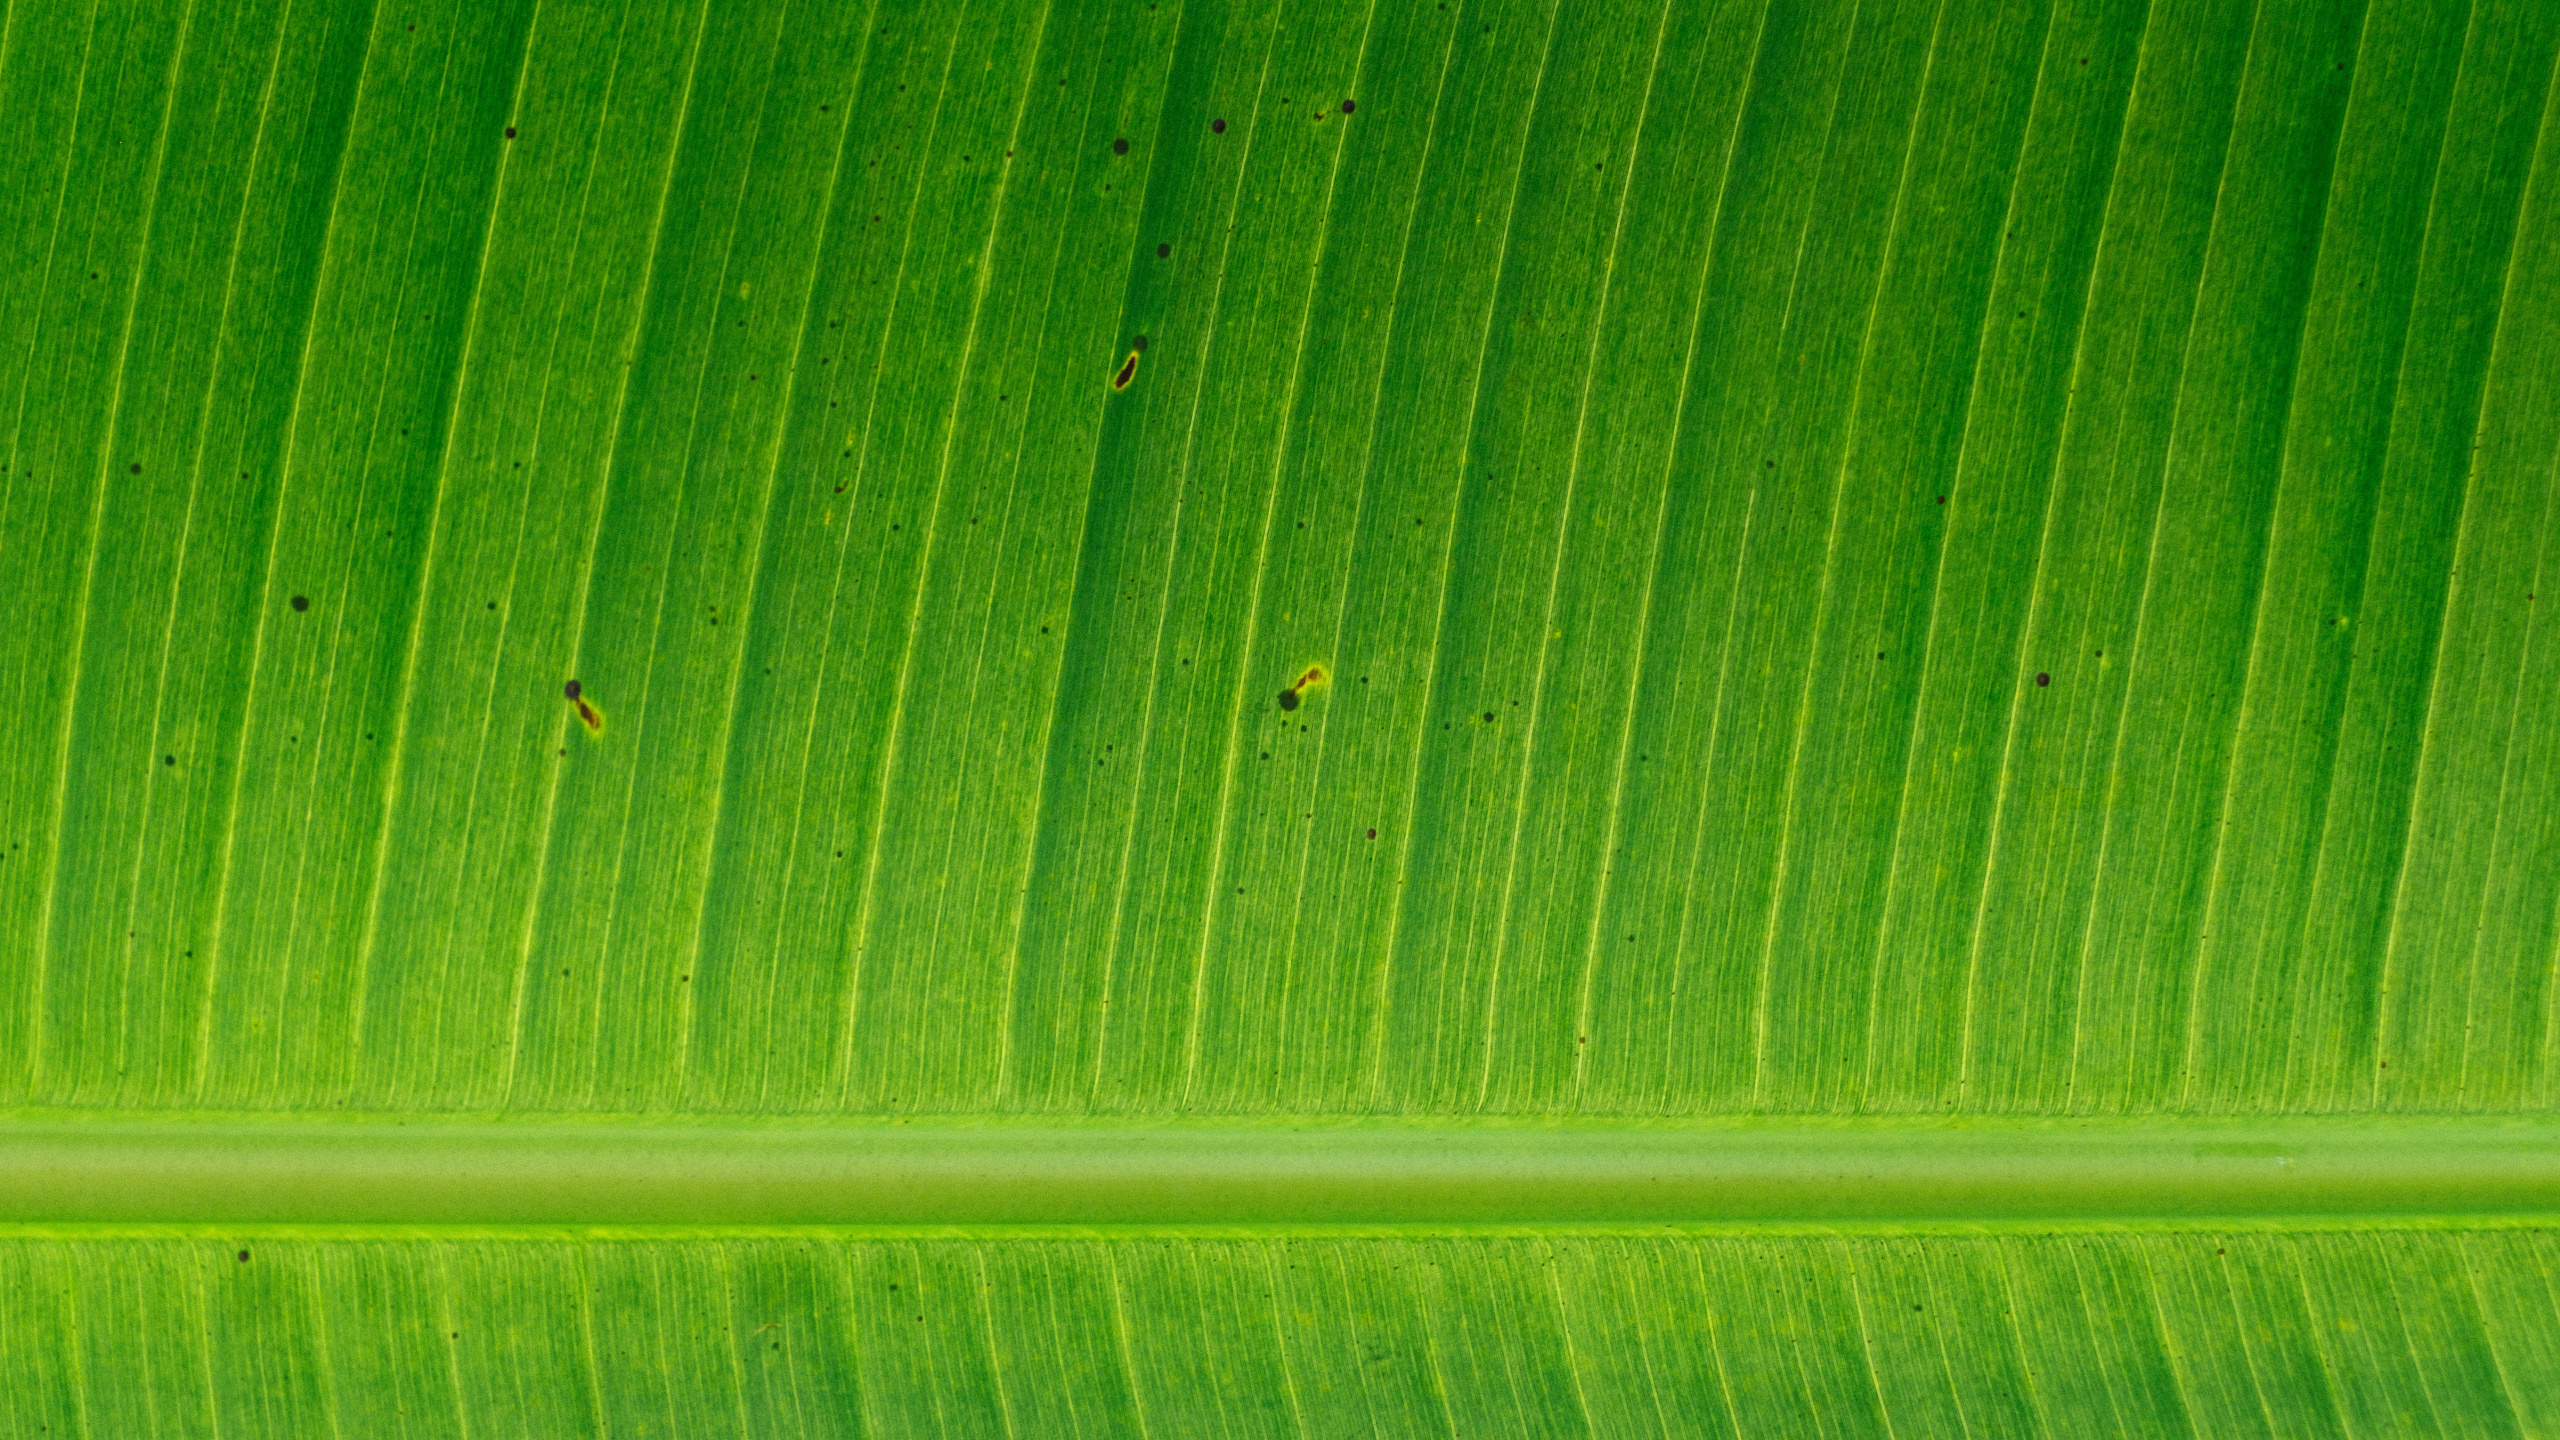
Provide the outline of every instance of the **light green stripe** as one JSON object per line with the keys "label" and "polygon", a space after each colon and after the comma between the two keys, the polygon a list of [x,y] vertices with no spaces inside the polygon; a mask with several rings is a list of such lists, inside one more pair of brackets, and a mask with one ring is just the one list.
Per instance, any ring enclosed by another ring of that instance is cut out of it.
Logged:
{"label": "light green stripe", "polygon": [[0,1222],[518,1224],[1565,1224],[1607,1222],[2033,1220],[2560,1213],[2560,1122],[2496,1118],[2048,1121],[1389,1122],[709,1122],[537,1119],[50,1117],[0,1121]]}

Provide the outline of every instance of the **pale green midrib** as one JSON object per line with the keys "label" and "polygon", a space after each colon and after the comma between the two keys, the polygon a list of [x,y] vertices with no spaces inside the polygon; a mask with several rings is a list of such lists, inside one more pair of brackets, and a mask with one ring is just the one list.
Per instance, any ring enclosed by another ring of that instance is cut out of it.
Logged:
{"label": "pale green midrib", "polygon": [[1280,1120],[1167,1121],[978,1119],[815,1121],[711,1119],[50,1115],[0,1116],[0,1223],[569,1224],[769,1225],[784,1224],[1543,1224],[1750,1221],[1985,1221],[2560,1214],[2560,1119],[2533,1117],[2038,1120],[1757,1118],[1686,1121]]}

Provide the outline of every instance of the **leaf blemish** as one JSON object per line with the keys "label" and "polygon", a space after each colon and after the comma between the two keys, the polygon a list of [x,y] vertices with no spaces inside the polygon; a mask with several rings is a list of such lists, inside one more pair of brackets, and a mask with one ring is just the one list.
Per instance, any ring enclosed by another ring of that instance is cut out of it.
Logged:
{"label": "leaf blemish", "polygon": [[591,735],[601,736],[604,730],[604,718],[600,711],[583,696],[580,682],[572,678],[564,687],[564,696],[576,706],[579,716]]}
{"label": "leaf blemish", "polygon": [[1326,683],[1330,677],[1321,665],[1315,665],[1307,668],[1291,685],[1280,692],[1279,703],[1282,711],[1294,711],[1300,703],[1301,692],[1312,686]]}
{"label": "leaf blemish", "polygon": [[1133,379],[1139,362],[1139,351],[1132,349],[1112,379],[1112,387],[1115,392],[1125,391]]}

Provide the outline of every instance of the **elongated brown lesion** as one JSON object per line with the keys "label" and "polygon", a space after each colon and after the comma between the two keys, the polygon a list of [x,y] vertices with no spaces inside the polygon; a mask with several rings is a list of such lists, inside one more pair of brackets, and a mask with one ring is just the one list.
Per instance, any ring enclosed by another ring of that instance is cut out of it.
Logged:
{"label": "elongated brown lesion", "polygon": [[1139,361],[1139,352],[1132,349],[1111,381],[1115,392],[1124,391],[1133,380]]}
{"label": "elongated brown lesion", "polygon": [[604,730],[604,715],[583,695],[580,683],[572,678],[564,687],[564,694],[575,706],[582,722],[592,735],[600,736]]}
{"label": "elongated brown lesion", "polygon": [[1279,698],[1280,708],[1286,711],[1294,711],[1298,706],[1303,692],[1313,686],[1326,683],[1330,677],[1322,665],[1315,665],[1307,668],[1295,682],[1281,692]]}

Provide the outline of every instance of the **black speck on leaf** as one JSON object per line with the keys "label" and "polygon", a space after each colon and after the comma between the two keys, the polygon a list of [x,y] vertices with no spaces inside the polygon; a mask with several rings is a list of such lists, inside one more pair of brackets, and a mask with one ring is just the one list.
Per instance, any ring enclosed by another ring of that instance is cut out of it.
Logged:
{"label": "black speck on leaf", "polygon": [[1211,127],[1213,133],[1223,134],[1227,127],[1227,122],[1222,118],[1212,120]]}
{"label": "black speck on leaf", "polygon": [[1127,155],[1129,148],[1129,142],[1124,138],[1119,138],[1114,140],[1112,148],[1115,155]]}
{"label": "black speck on leaf", "polygon": [[309,607],[309,601],[306,596],[294,595],[290,601],[291,608],[297,612],[305,612]]}
{"label": "black speck on leaf", "polygon": [[1133,342],[1133,350],[1143,353],[1148,347],[1148,338],[1142,334],[1134,337]]}
{"label": "black speck on leaf", "polygon": [[1490,724],[1495,718],[1494,712],[1484,712],[1482,716],[1483,721]]}
{"label": "black speck on leaf", "polygon": [[517,137],[517,129],[511,126],[506,128],[505,133],[506,138],[511,140]]}
{"label": "black speck on leaf", "polygon": [[1353,113],[1356,107],[1355,102],[1350,99],[1346,99],[1342,102],[1341,109],[1343,114],[1347,115]]}
{"label": "black speck on leaf", "polygon": [[247,1263],[250,1258],[250,1252],[245,1249],[238,1252],[237,1257],[238,1261],[242,1263]]}
{"label": "black speck on leaf", "polygon": [[2039,687],[2049,686],[2050,681],[2049,673],[2043,672],[2039,672],[2036,677],[2036,682]]}
{"label": "black speck on leaf", "polygon": [[581,690],[580,682],[574,678],[567,681],[564,687],[565,698],[573,701],[580,698]]}
{"label": "black speck on leaf", "polygon": [[1170,254],[1170,247],[1169,243],[1160,243],[1157,248],[1157,252],[1158,258],[1169,258]]}
{"label": "black speck on leaf", "polygon": [[1300,703],[1298,692],[1293,688],[1283,690],[1279,694],[1279,706],[1284,711],[1294,711]]}

